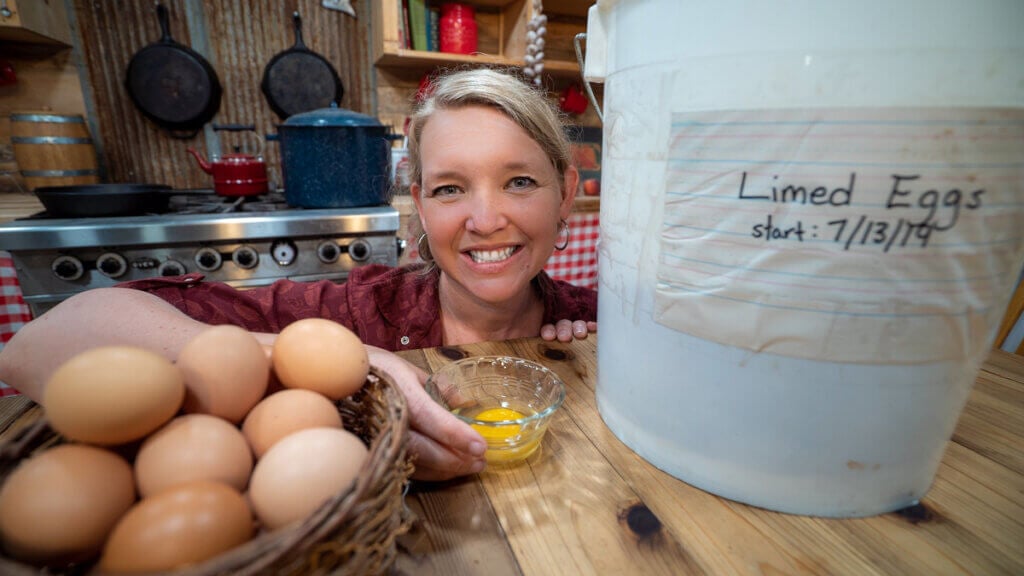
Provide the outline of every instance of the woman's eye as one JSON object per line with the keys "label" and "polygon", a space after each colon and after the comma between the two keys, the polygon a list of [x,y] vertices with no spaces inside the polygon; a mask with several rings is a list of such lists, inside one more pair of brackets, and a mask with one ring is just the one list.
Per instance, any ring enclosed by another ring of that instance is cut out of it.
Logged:
{"label": "woman's eye", "polygon": [[435,197],[445,197],[452,196],[458,193],[459,189],[453,185],[445,185],[434,188],[431,195]]}
{"label": "woman's eye", "polygon": [[528,188],[533,186],[536,184],[535,180],[529,177],[523,176],[519,176],[521,177],[516,177],[510,180],[509,187],[516,189]]}

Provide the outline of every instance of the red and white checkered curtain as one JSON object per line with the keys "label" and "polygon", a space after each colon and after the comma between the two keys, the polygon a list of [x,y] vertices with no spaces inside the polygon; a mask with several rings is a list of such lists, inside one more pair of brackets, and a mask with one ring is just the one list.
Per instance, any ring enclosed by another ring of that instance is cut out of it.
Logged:
{"label": "red and white checkered curtain", "polygon": [[[13,262],[9,253],[0,251],[0,350],[12,338],[15,332],[31,319],[31,314],[27,305],[24,301],[16,275]],[[14,395],[19,392],[0,381],[0,397]]]}
{"label": "red and white checkered curtain", "polygon": [[570,240],[566,249],[554,252],[545,267],[546,272],[554,279],[562,280],[578,286],[597,289],[597,244],[599,237],[599,212],[578,212],[571,215],[568,221],[570,232]]}

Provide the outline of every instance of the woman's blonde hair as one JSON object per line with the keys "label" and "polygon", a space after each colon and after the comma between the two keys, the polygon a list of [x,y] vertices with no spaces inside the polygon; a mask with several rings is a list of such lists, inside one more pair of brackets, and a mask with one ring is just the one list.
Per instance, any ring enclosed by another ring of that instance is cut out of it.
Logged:
{"label": "woman's blonde hair", "polygon": [[560,176],[572,165],[570,142],[564,130],[560,115],[552,102],[548,100],[543,92],[512,72],[479,68],[450,72],[433,80],[431,91],[413,112],[408,129],[408,150],[410,165],[410,181],[421,185],[422,171],[420,145],[423,129],[435,111],[457,109],[469,105],[484,105],[497,109],[526,131],[529,136],[539,144]]}

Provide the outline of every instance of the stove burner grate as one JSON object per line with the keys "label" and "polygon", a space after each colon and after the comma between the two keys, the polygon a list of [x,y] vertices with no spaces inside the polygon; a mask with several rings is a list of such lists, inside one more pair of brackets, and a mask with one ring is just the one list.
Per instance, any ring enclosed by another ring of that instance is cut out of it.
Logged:
{"label": "stove burner grate", "polygon": [[182,191],[180,193],[172,195],[169,204],[169,213],[178,214],[199,214],[245,212],[266,212],[295,209],[286,203],[282,192],[271,192],[267,194],[256,196],[227,197],[204,191]]}

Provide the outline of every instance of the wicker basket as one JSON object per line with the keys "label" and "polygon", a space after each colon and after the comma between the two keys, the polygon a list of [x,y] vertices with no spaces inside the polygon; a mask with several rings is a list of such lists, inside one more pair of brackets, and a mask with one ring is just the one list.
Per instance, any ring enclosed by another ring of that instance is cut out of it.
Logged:
{"label": "wicker basket", "polygon": [[[353,486],[333,498],[300,524],[292,527],[262,534],[249,542],[203,563],[172,571],[173,576],[193,576],[283,574],[310,574],[357,575],[382,573],[390,567],[397,555],[396,537],[408,529],[412,517],[403,504],[403,493],[412,468],[406,453],[408,410],[404,397],[388,374],[372,368],[366,384],[355,396],[337,402],[345,427],[369,444],[369,456]],[[62,439],[42,419],[22,430],[8,442],[0,446],[0,483],[25,458],[39,448],[59,443]],[[0,574],[16,576],[38,575],[41,569],[0,556]],[[84,574],[92,567],[78,564],[59,571],[49,567],[44,574]]]}

